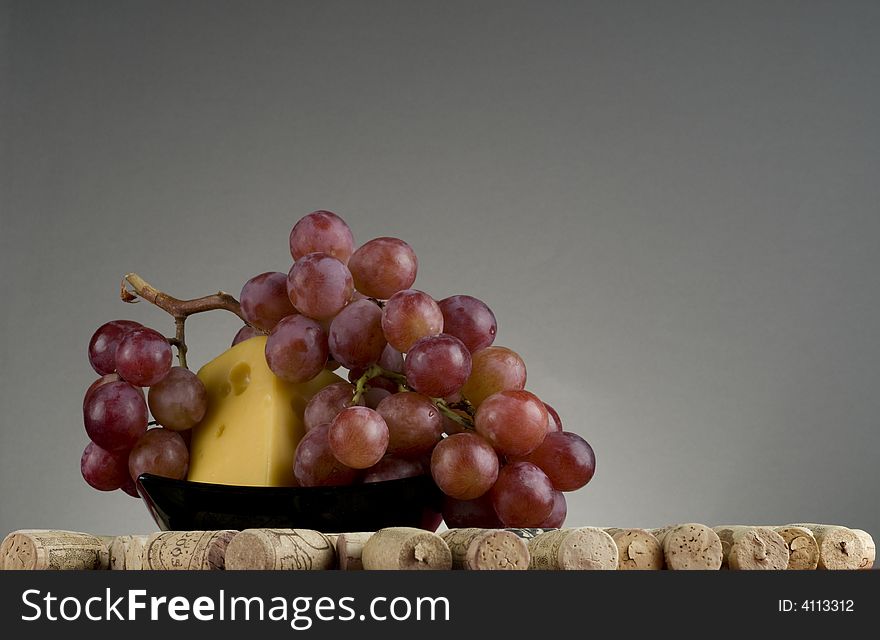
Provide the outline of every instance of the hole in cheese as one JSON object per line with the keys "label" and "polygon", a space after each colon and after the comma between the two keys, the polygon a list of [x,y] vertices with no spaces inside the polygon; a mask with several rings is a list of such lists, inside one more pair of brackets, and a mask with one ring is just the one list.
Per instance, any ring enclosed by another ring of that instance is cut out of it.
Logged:
{"label": "hole in cheese", "polygon": [[217,438],[221,437],[225,431],[226,427],[226,425],[225,424],[221,424],[218,428],[216,435]]}
{"label": "hole in cheese", "polygon": [[228,376],[231,388],[235,395],[241,395],[247,389],[250,384],[251,369],[248,363],[244,362],[238,362],[230,371]]}

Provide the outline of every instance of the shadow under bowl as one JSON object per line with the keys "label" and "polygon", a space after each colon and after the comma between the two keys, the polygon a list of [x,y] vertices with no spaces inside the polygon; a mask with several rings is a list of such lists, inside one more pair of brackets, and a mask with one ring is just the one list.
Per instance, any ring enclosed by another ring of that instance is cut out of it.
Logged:
{"label": "shadow under bowl", "polygon": [[440,524],[442,495],[429,475],[373,483],[328,487],[272,487],[234,486],[176,480],[149,474],[138,476],[137,489],[153,518],[162,530],[202,530],[264,528],[303,528],[329,533],[338,532],[375,531],[385,527],[406,526],[435,531]]}

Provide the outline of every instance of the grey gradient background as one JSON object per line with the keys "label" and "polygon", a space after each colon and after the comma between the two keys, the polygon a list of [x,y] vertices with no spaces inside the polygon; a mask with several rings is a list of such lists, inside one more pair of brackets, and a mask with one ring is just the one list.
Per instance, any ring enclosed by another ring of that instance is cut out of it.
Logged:
{"label": "grey gradient background", "polygon": [[[337,211],[350,222],[358,241],[390,234],[409,240],[421,259],[417,286],[438,297],[465,292],[486,300],[500,320],[498,343],[518,350],[528,362],[529,388],[558,408],[568,428],[585,435],[598,453],[598,474],[587,488],[569,496],[569,524],[659,525],[673,521],[740,522],[832,521],[880,532],[878,505],[880,265],[880,6],[875,2],[113,2],[3,2],[0,6],[2,136],[0,391],[0,529],[55,527],[113,533],[153,529],[143,505],[119,493],[99,494],[82,483],[77,463],[86,439],[80,417],[82,391],[94,378],[84,352],[95,326],[126,316],[171,333],[171,320],[148,305],[124,306],[116,295],[121,274],[134,270],[179,297],[239,288],[255,272],[288,269],[287,234],[297,217],[320,207]],[[238,325],[235,318],[217,313],[190,321],[191,362],[198,366],[226,348]]]}

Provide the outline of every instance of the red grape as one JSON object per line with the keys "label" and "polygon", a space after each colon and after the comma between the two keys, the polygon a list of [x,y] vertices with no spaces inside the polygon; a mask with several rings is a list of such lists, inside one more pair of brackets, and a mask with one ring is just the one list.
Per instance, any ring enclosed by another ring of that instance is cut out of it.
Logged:
{"label": "red grape", "polygon": [[490,346],[494,341],[497,330],[497,323],[494,315],[487,305],[477,298],[465,295],[456,295],[441,300],[438,304],[442,312],[444,320],[444,332],[454,336],[461,340],[471,352]]}
{"label": "red grape", "polygon": [[334,213],[323,210],[319,210],[306,215],[295,224],[291,232],[289,241],[291,254],[294,260],[310,253],[321,252],[332,256],[344,263],[348,263],[354,247],[354,240],[351,230],[344,220]]}
{"label": "red grape", "polygon": [[375,410],[381,402],[383,400],[393,394],[386,389],[379,387],[367,386],[363,395],[363,405]]}
{"label": "red grape", "polygon": [[491,346],[472,353],[472,368],[470,376],[462,388],[461,392],[476,408],[489,396],[500,391],[524,389],[527,377],[525,364],[518,354],[511,350],[500,346]]}
{"label": "red grape", "polygon": [[381,356],[378,361],[379,366],[388,371],[398,373],[402,373],[404,368],[404,359],[402,353],[389,344],[387,344],[384,348]]}
{"label": "red grape", "polygon": [[382,355],[387,343],[382,330],[382,310],[371,300],[359,300],[351,303],[334,317],[329,330],[328,339],[330,352],[335,360],[347,368],[366,367],[378,361]]}
{"label": "red grape", "polygon": [[283,319],[277,324],[268,337],[265,348],[265,355],[268,366],[276,376],[292,383],[304,382],[312,379],[323,370],[328,358],[328,348],[326,334],[319,324],[313,320],[302,315],[293,315]]}
{"label": "red grape", "polygon": [[114,320],[106,323],[97,329],[91,338],[88,349],[88,359],[94,370],[100,375],[110,374],[116,371],[116,353],[118,346],[122,339],[129,331],[143,327],[140,323],[128,320]]}
{"label": "red grape", "polygon": [[564,494],[560,491],[553,491],[553,506],[550,515],[536,527],[540,528],[562,528],[567,515],[567,504]]}
{"label": "red grape", "polygon": [[385,419],[389,432],[388,453],[404,457],[410,457],[429,452],[440,440],[442,433],[442,425],[441,414],[429,398],[419,393],[405,392],[388,396],[380,402],[376,410]]}
{"label": "red grape", "polygon": [[207,391],[203,383],[194,373],[183,367],[172,367],[168,374],[159,382],[151,387],[148,394],[148,406],[155,420],[164,427],[176,431],[183,431],[191,428],[201,421],[207,409]]}
{"label": "red grape", "polygon": [[297,446],[294,465],[294,474],[299,485],[304,487],[315,486],[336,486],[353,484],[359,478],[359,471],[343,464],[335,457],[330,449],[328,435],[330,424],[328,423],[313,428],[306,433]]}
{"label": "red grape", "polygon": [[541,400],[527,391],[504,391],[494,394],[485,400],[476,411],[474,423],[476,431],[485,438],[500,452],[506,455],[524,455],[540,445],[547,434],[548,414]]}
{"label": "red grape", "polygon": [[431,472],[437,486],[447,495],[460,500],[470,500],[481,496],[493,486],[499,473],[499,460],[492,446],[480,436],[472,433],[460,433],[446,438],[435,446],[431,458]]}
{"label": "red grape", "polygon": [[81,473],[86,482],[95,489],[102,491],[112,491],[121,488],[128,477],[128,456],[126,452],[108,452],[91,441],[86,447],[81,458]]}
{"label": "red grape", "polygon": [[356,469],[363,469],[373,466],[385,455],[389,440],[389,432],[387,424],[379,413],[366,407],[355,406],[344,409],[332,420],[328,433],[329,446],[334,456],[346,466]]}
{"label": "red grape", "polygon": [[148,416],[147,407],[142,391],[126,382],[119,381],[107,383],[94,389],[86,400],[84,408],[84,421],[86,430],[91,440],[103,449],[113,452],[128,450],[134,445],[147,429]]}
{"label": "red grape", "polygon": [[331,422],[340,411],[352,405],[352,400],[354,392],[354,387],[343,380],[326,386],[319,390],[308,402],[304,411],[304,426],[307,431],[323,424]]}
{"label": "red grape", "polygon": [[394,294],[384,305],[382,321],[382,328],[388,343],[401,352],[407,352],[414,343],[422,337],[440,334],[443,329],[443,316],[437,303],[427,294],[418,290],[408,289]]}
{"label": "red grape", "polygon": [[448,528],[501,528],[503,525],[495,512],[489,492],[473,500],[458,500],[445,495],[442,510],[444,520]]}
{"label": "red grape", "polygon": [[595,457],[592,447],[578,434],[571,432],[552,432],[547,434],[542,444],[530,453],[516,459],[530,462],[542,469],[550,479],[555,489],[561,491],[573,491],[587,484],[593,477],[595,470]]}
{"label": "red grape", "polygon": [[99,387],[112,382],[120,381],[121,379],[118,374],[114,373],[104,375],[93,382],[87,389],[84,395],[83,406],[84,411],[89,398],[89,397],[94,390]]}
{"label": "red grape", "polygon": [[367,469],[363,479],[364,483],[378,482],[413,477],[424,475],[426,472],[425,468],[420,460],[405,459],[386,455],[378,463]]}
{"label": "red grape", "polygon": [[280,272],[266,272],[253,277],[246,282],[241,291],[240,298],[240,303],[242,314],[247,322],[255,328],[270,331],[282,318],[296,313],[287,292],[287,275]]}
{"label": "red grape", "polygon": [[458,391],[469,377],[471,370],[471,354],[460,340],[448,334],[420,338],[410,349],[405,360],[404,369],[408,383],[415,390],[431,397],[445,397]]}
{"label": "red grape", "polygon": [[146,473],[174,479],[184,479],[187,473],[189,458],[189,452],[183,439],[179,433],[161,428],[156,428],[148,431],[140,438],[131,451],[128,460],[128,467],[131,478],[135,480],[142,474]]}
{"label": "red grape", "polygon": [[126,472],[126,479],[120,488],[123,492],[134,498],[140,498],[139,494],[138,494],[135,481],[131,478],[128,470],[127,463],[128,459],[126,455],[125,461],[126,463],[125,474]]}
{"label": "red grape", "polygon": [[548,413],[548,432],[560,432],[563,430],[560,416],[554,408],[545,402],[544,405]]}
{"label": "red grape", "polygon": [[152,386],[161,380],[168,372],[172,365],[172,351],[168,340],[160,333],[152,329],[142,327],[128,332],[122,339],[116,352],[116,359],[117,371],[122,378],[133,385],[144,387]]}
{"label": "red grape", "polygon": [[234,346],[246,340],[257,336],[264,335],[262,332],[248,325],[245,325],[237,332],[233,339],[231,346]]}
{"label": "red grape", "polygon": [[381,237],[369,241],[357,249],[351,257],[349,265],[357,290],[370,297],[381,299],[387,299],[398,292],[411,287],[417,277],[418,261],[413,249],[405,242],[397,238]]}
{"label": "red grape", "polygon": [[514,462],[506,465],[499,471],[497,480],[491,489],[490,494],[496,513],[506,527],[536,527],[551,515],[554,504],[554,490],[548,477],[534,464],[527,462]]}
{"label": "red grape", "polygon": [[287,289],[290,301],[299,312],[314,319],[327,320],[339,313],[350,301],[353,290],[353,283],[351,275],[346,265],[327,253],[311,253],[303,256],[296,261],[288,274]]}

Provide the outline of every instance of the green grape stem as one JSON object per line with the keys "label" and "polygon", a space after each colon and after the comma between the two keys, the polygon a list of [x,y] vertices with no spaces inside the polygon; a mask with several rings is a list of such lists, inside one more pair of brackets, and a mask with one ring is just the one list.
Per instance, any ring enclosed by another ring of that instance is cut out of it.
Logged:
{"label": "green grape stem", "polygon": [[177,349],[180,366],[187,368],[186,355],[188,350],[185,339],[185,321],[191,315],[198,313],[219,309],[224,309],[236,315],[248,324],[243,315],[238,301],[231,295],[222,291],[215,294],[189,300],[178,299],[159,290],[135,273],[127,273],[122,280],[120,294],[121,299],[127,303],[136,303],[139,297],[153,304],[165,311],[175,319],[176,336],[168,341]]}
{"label": "green grape stem", "polygon": [[[373,364],[357,379],[352,399],[352,405],[358,404],[366,390],[369,380],[378,377],[384,377],[396,382],[401,392],[411,391],[405,375],[384,369],[377,364]],[[474,429],[473,415],[474,411],[473,407],[468,401],[464,400],[451,405],[441,398],[431,398],[431,400],[441,413],[455,422],[470,430]],[[455,409],[463,410],[469,415],[465,416],[458,413]]]}
{"label": "green grape stem", "polygon": [[455,411],[453,409],[451,405],[441,398],[432,398],[432,401],[445,416],[469,430],[474,430],[474,425],[473,418],[469,416],[463,416]]}

